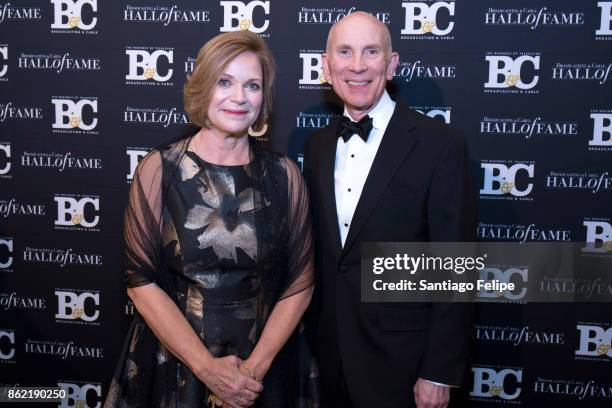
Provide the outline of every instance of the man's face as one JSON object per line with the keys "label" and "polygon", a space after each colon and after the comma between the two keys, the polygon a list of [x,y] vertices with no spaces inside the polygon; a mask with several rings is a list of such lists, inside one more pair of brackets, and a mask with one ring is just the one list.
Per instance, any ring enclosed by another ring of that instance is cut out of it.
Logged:
{"label": "man's face", "polygon": [[376,104],[384,92],[386,81],[392,79],[398,62],[399,57],[397,53],[388,54],[388,44],[383,26],[371,16],[352,15],[336,25],[330,35],[327,52],[322,57],[325,78],[331,81],[334,91],[344,102],[348,112],[354,120],[358,120],[370,111]]}

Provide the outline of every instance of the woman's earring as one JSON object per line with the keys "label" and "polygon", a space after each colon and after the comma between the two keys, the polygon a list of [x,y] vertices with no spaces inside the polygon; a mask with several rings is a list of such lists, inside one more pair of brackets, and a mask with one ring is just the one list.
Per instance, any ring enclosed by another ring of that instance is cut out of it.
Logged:
{"label": "woman's earring", "polygon": [[266,125],[265,123],[260,131],[256,131],[251,127],[249,127],[248,132],[249,135],[256,138],[261,137],[267,132],[268,127],[267,122]]}

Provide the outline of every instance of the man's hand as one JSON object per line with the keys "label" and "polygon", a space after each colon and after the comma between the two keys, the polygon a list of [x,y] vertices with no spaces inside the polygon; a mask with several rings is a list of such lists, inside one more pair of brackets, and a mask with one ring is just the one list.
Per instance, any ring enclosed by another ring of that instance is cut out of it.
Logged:
{"label": "man's hand", "polygon": [[447,408],[450,398],[450,387],[439,386],[432,383],[421,378],[419,378],[413,388],[415,399],[415,401],[417,408]]}

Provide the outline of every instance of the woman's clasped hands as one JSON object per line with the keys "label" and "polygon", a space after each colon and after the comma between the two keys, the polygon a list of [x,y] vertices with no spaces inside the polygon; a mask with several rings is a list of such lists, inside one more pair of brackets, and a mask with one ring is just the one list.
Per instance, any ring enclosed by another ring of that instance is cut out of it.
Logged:
{"label": "woman's clasped hands", "polygon": [[205,363],[196,375],[203,381],[214,396],[210,402],[214,401],[217,406],[236,408],[248,407],[253,405],[263,389],[263,385],[259,382],[249,376],[248,372],[243,369],[243,361],[239,358],[235,356],[228,356],[220,358],[212,358],[209,362]]}

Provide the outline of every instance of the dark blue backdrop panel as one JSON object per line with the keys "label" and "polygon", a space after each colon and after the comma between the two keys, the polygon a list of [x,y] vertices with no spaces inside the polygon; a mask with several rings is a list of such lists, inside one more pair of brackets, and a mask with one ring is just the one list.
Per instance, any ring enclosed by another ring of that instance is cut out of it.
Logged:
{"label": "dark blue backdrop panel", "polygon": [[[0,385],[59,385],[69,393],[59,406],[95,407],[105,396],[133,309],[125,294],[121,261],[122,216],[133,171],[140,158],[161,142],[196,132],[183,111],[181,90],[201,45],[221,31],[248,29],[261,35],[273,50],[278,64],[274,112],[264,137],[301,164],[304,139],[342,112],[341,104],[321,74],[321,58],[330,26],[341,17],[360,9],[371,13],[388,26],[401,62],[388,89],[392,96],[462,131],[468,139],[479,204],[479,239],[491,241],[612,241],[611,200],[612,178],[612,1],[529,0],[457,1],[405,0],[381,1],[163,1],[32,0],[0,3]],[[473,407],[512,406],[606,407],[612,405],[611,350],[612,312],[605,304],[525,304],[518,300],[501,298],[480,305],[473,334],[474,356],[468,385],[454,397],[454,406]],[[521,265],[498,271],[511,277]],[[550,286],[551,291],[574,290],[560,284]]]}

